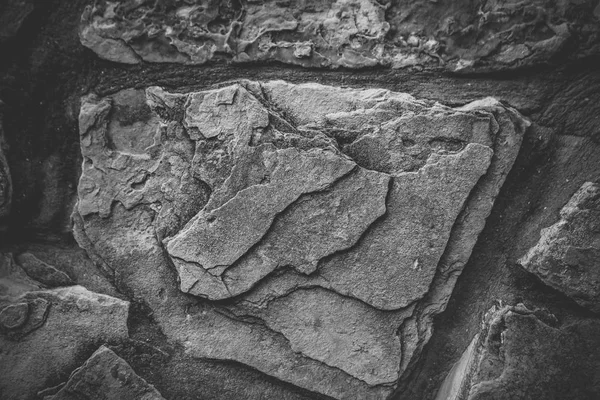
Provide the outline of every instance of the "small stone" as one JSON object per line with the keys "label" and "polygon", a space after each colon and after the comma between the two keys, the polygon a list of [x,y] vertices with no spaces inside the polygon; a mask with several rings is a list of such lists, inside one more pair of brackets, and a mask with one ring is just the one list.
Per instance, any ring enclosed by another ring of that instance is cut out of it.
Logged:
{"label": "small stone", "polygon": [[300,42],[294,44],[294,56],[298,58],[307,58],[311,56],[313,46],[311,42]]}
{"label": "small stone", "polygon": [[70,277],[65,273],[42,261],[32,254],[27,252],[21,254],[16,257],[18,262],[29,276],[39,282],[49,287],[56,287],[73,285],[74,283]]}
{"label": "small stone", "polygon": [[542,230],[540,240],[519,262],[524,268],[538,276],[542,281],[569,296],[581,305],[595,312],[600,313],[600,250],[600,185],[587,181],[572,197],[560,212],[561,219],[553,225]]}
{"label": "small stone", "polygon": [[27,303],[18,303],[9,305],[0,311],[0,327],[7,329],[15,329],[20,327],[26,323],[29,311],[29,307]]}
{"label": "small stone", "polygon": [[414,35],[411,34],[407,39],[407,44],[410,46],[414,47],[418,47],[421,42],[418,36]]}

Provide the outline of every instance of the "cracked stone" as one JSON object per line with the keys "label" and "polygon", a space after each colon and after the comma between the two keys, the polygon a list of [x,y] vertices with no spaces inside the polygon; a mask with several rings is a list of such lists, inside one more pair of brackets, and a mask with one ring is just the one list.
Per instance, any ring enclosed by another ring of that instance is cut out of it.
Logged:
{"label": "cracked stone", "polygon": [[[237,361],[284,381],[333,398],[386,398],[412,365],[431,334],[433,316],[444,309],[456,279],[467,260],[517,153],[528,122],[513,110],[490,98],[456,108],[381,89],[357,90],[310,84],[294,85],[279,81],[258,83],[245,81],[216,89],[174,94],[159,88],[123,91],[105,98],[85,97],[79,117],[84,160],[74,215],[76,238],[92,257],[106,264],[127,291],[147,304],[165,336],[182,347],[188,357]],[[172,277],[171,264],[176,268],[178,283]],[[205,299],[195,304],[189,294]]]}
{"label": "cracked stone", "polygon": [[550,227],[542,229],[540,240],[519,262],[525,269],[535,274],[546,284],[564,293],[581,305],[595,312],[600,312],[600,271],[598,267],[600,260],[600,185],[587,181],[572,197],[560,212],[560,220]]}
{"label": "cracked stone", "polygon": [[107,347],[101,346],[81,367],[74,371],[69,380],[55,395],[45,397],[46,400],[74,400],[84,398],[92,400],[111,399],[154,400],[160,400],[164,399],[153,386],[137,375],[130,365]]}

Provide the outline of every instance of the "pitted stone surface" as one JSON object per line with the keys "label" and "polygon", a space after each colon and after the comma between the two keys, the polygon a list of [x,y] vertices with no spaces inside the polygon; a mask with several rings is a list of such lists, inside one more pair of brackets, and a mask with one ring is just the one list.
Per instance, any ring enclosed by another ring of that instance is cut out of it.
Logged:
{"label": "pitted stone surface", "polygon": [[255,61],[276,61],[309,67],[360,68],[380,65],[395,68],[441,67],[455,71],[504,70],[545,63],[561,52],[575,59],[599,52],[593,41],[598,34],[598,12],[594,1],[585,1],[558,3],[547,0],[528,2],[506,2],[486,1],[481,4],[463,0],[448,2],[428,1],[335,0],[294,2],[273,0],[244,2],[207,0],[141,1],[118,2],[101,0],[86,8],[81,18],[80,41],[104,59],[127,64],[146,63],[177,63],[197,65],[224,58],[239,63]]}
{"label": "pitted stone surface", "polygon": [[571,297],[577,302],[595,312],[600,312],[600,185],[587,181],[573,196],[560,212],[560,220],[555,224],[542,230],[539,242],[519,261],[526,269],[540,277],[545,283],[557,289]]}
{"label": "pitted stone surface", "polygon": [[[432,316],[444,308],[458,274],[466,262],[517,153],[527,122],[516,112],[489,98],[457,109],[385,90],[344,89],[313,84],[294,85],[276,81],[263,83],[243,82],[213,90],[173,94],[159,88],[121,92],[106,98],[87,97],[82,106],[80,117],[84,163],[75,218],[77,240],[89,253],[102,259],[134,296],[145,299],[166,336],[181,344],[189,356],[237,361],[295,385],[335,398],[386,398],[430,337]],[[170,264],[176,266],[178,286],[171,278]],[[194,306],[183,292],[200,298]]]}

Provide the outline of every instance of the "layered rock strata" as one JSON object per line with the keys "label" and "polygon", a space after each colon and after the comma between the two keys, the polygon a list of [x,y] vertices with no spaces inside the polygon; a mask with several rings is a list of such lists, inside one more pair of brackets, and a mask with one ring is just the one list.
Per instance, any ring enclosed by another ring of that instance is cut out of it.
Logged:
{"label": "layered rock strata", "polygon": [[76,238],[96,262],[134,298],[147,304],[165,336],[182,346],[189,357],[237,361],[286,382],[334,398],[384,398],[391,394],[431,335],[432,316],[444,309],[456,279],[468,258],[506,176],[518,152],[527,121],[515,111],[490,98],[455,108],[385,90],[354,90],[311,84],[293,85],[280,81],[259,83],[246,81],[214,89],[185,93],[171,93],[157,87],[124,90],[109,97],[88,96],[82,103],[80,118],[81,149],[84,160],[74,215]]}
{"label": "layered rock strata", "polygon": [[599,53],[598,43],[600,8],[594,0],[558,3],[547,0],[528,2],[413,1],[339,0],[290,2],[274,0],[245,2],[208,0],[142,1],[115,2],[102,0],[87,8],[81,18],[80,38],[82,43],[104,59],[129,64],[144,62],[157,63],[176,63],[197,65],[224,59],[239,63],[259,61],[276,61],[309,67],[356,68],[378,66],[397,68],[444,68],[454,71],[504,70],[547,63],[560,54],[576,59]]}

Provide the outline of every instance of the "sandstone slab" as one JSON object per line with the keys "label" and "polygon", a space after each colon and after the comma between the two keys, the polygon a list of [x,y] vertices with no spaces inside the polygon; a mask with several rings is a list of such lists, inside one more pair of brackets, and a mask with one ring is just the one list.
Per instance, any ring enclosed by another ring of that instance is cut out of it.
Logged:
{"label": "sandstone slab", "polygon": [[566,294],[583,306],[600,313],[600,185],[587,181],[572,197],[560,212],[560,220],[555,224],[542,230],[540,241],[518,262],[525,268],[536,275],[545,283]]}
{"label": "sandstone slab", "polygon": [[455,108],[385,90],[344,89],[313,84],[294,85],[279,81],[259,83],[245,81],[220,88],[186,93],[171,93],[157,87],[123,91],[107,98],[87,97],[81,106],[80,123],[83,169],[79,187],[79,200],[74,215],[76,240],[134,296],[145,301],[167,338],[182,345],[188,357],[237,361],[294,385],[335,398],[386,398],[413,363],[431,334],[432,316],[444,309],[455,280],[468,258],[517,153],[528,121],[492,98]]}

